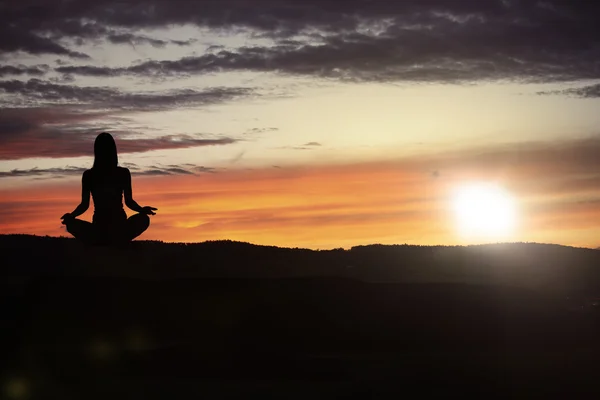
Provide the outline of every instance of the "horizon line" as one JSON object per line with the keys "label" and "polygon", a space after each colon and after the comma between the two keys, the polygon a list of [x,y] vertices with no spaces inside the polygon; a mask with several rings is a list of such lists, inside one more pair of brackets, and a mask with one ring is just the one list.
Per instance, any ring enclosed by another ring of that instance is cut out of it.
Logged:
{"label": "horizon line", "polygon": [[[317,248],[297,247],[293,247],[270,245],[227,239],[216,239],[197,242],[166,241],[154,239],[136,240],[134,242],[141,242],[167,244],[185,245],[189,245],[224,242],[243,244],[259,247],[270,247],[282,249],[318,251],[332,251],[341,250],[348,251],[355,248],[376,246],[389,247],[397,247],[401,246],[408,247],[428,247],[463,248],[487,246],[516,245],[533,245],[556,246],[575,249],[588,250],[600,250],[600,247],[596,248],[567,245],[556,243],[530,242],[496,242],[469,244],[460,245],[438,244],[423,245],[419,244],[400,243],[390,244],[376,243],[362,244],[349,247]],[[68,236],[40,235],[24,233],[0,233],[0,238],[11,236],[23,236],[39,238],[66,239],[65,240],[77,241],[77,239]]]}

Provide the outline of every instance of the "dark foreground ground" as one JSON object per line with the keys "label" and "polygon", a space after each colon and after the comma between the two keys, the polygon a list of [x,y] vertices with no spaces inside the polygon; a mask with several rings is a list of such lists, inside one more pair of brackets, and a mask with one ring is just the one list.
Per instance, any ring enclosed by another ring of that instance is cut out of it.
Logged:
{"label": "dark foreground ground", "polygon": [[[0,236],[3,259],[0,299],[0,390],[1,399],[122,399],[231,398],[356,399],[413,397],[574,398],[597,397],[600,354],[600,320],[595,310],[596,268],[600,268],[598,252],[536,245],[491,246],[469,253],[465,248],[443,249],[445,262],[429,248],[377,247],[321,252],[268,248],[228,242],[189,246],[139,242],[132,248],[112,250],[84,249],[72,240]],[[542,258],[548,251],[555,265]],[[550,276],[541,283],[544,267]],[[566,268],[558,264],[572,260]]]}

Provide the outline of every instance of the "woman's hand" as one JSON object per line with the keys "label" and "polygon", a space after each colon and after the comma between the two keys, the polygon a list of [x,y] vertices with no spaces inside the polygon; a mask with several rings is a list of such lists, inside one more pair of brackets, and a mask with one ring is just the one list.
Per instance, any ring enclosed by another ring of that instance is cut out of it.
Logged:
{"label": "woman's hand", "polygon": [[146,207],[143,207],[141,212],[144,214],[149,215],[154,215],[157,213],[153,212],[157,210],[157,208],[152,207],[148,206],[144,206]]}
{"label": "woman's hand", "polygon": [[65,213],[60,219],[62,220],[62,224],[65,225],[71,220],[74,218],[71,213]]}

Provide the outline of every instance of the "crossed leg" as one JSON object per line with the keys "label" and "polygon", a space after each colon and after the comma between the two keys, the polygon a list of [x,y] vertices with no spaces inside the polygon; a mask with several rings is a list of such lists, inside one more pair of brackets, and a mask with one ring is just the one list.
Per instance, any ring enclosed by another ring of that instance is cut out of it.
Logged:
{"label": "crossed leg", "polygon": [[76,218],[70,220],[65,224],[67,231],[73,235],[77,239],[87,244],[92,244],[96,241],[95,234],[95,230],[93,224],[87,221],[81,220]]}
{"label": "crossed leg", "polygon": [[131,241],[143,233],[150,226],[150,218],[145,214],[137,213],[121,223],[117,224],[107,225],[92,223],[78,219],[72,219],[66,223],[66,230],[76,238],[87,244],[114,244],[125,243]]}
{"label": "crossed leg", "polygon": [[125,240],[130,241],[137,237],[147,230],[150,224],[150,219],[148,215],[139,213],[128,218],[125,224],[125,233],[126,231]]}

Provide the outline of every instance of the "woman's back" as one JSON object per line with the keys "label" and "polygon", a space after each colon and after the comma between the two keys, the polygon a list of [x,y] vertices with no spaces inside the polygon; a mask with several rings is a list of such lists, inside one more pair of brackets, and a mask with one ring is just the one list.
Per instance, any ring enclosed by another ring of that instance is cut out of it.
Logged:
{"label": "woman's back", "polygon": [[85,172],[83,177],[84,183],[89,189],[92,195],[94,206],[94,222],[98,222],[101,220],[127,219],[123,207],[123,193],[126,183],[127,169],[120,167],[112,168],[93,168]]}

